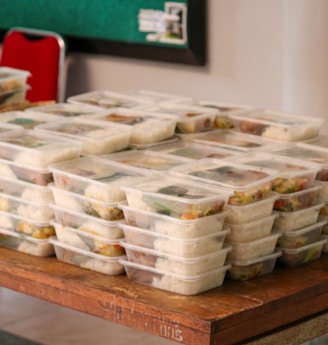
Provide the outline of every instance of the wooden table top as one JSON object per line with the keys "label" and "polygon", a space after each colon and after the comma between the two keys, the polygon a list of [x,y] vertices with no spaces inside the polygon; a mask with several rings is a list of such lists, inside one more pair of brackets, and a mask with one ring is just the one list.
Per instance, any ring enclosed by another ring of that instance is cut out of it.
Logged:
{"label": "wooden table top", "polygon": [[234,281],[226,279],[222,286],[196,296],[184,296],[131,282],[126,276],[108,276],[60,262],[54,257],[46,258],[36,257],[5,248],[0,248],[0,285],[17,291],[67,307],[106,319],[130,327],[186,344],[194,345],[207,344],[234,344],[247,342],[279,329],[328,312],[328,255],[324,253],[320,259],[299,267],[289,268],[277,266],[271,274],[245,282]]}

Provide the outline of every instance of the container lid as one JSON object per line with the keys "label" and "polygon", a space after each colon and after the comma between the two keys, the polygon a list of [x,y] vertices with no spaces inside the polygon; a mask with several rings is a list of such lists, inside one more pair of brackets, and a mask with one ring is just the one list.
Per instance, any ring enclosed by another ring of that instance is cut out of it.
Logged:
{"label": "container lid", "polygon": [[205,158],[173,168],[171,171],[180,175],[181,176],[187,176],[192,179],[207,183],[213,184],[221,187],[240,191],[243,191],[253,187],[259,186],[274,179],[277,175],[277,171],[261,167],[251,166],[244,164],[240,164],[226,160],[222,160],[213,158]]}

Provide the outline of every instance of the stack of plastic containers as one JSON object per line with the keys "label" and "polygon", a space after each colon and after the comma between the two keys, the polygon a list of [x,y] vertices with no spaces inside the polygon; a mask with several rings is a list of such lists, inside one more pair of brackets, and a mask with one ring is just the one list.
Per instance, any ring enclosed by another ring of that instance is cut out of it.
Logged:
{"label": "stack of plastic containers", "polygon": [[233,250],[228,255],[231,266],[229,270],[229,276],[234,279],[241,280],[248,280],[255,277],[269,273],[273,270],[276,260],[280,253],[275,251],[276,244],[280,234],[272,231],[273,223],[277,216],[273,211],[273,206],[277,196],[271,191],[276,174],[275,170],[249,166],[228,161],[216,159],[205,158],[173,169],[175,172],[208,184],[223,187],[232,192],[228,200],[226,207],[227,214],[225,223],[230,229],[230,233],[227,235],[226,242],[230,244]]}
{"label": "stack of plastic containers", "polygon": [[50,164],[57,162],[79,157],[81,152],[81,144],[76,142],[45,134],[36,130],[21,130],[8,132],[0,135],[0,160],[1,179],[0,208],[1,214],[0,245],[15,250],[38,256],[49,256],[54,254],[53,246],[49,242],[48,238],[54,234],[54,229],[51,223],[54,216],[52,208],[53,197],[52,192],[48,185],[52,180],[52,175],[48,168]]}
{"label": "stack of plastic containers", "polygon": [[0,106],[8,106],[25,101],[26,99],[26,92],[30,86],[27,83],[27,79],[31,74],[27,71],[4,66],[0,68]]}
{"label": "stack of plastic containers", "polygon": [[[319,203],[323,203],[323,207],[320,209],[319,216],[319,222],[318,227],[320,227],[320,222],[324,221],[328,224],[328,148],[319,145],[315,145],[315,140],[307,143],[295,143],[287,145],[281,145],[272,150],[273,153],[285,156],[286,157],[293,157],[298,159],[302,159],[305,162],[315,163],[319,165],[320,169],[316,175],[315,185],[320,186],[319,193],[317,200]],[[322,240],[328,240],[328,225],[324,224],[322,228],[321,235]],[[328,244],[324,244],[323,252],[328,252]],[[304,239],[301,241],[304,242]]]}
{"label": "stack of plastic containers", "polygon": [[122,244],[126,251],[127,259],[122,261],[129,279],[139,283],[185,295],[194,295],[221,285],[229,267],[226,263],[227,254],[232,249],[223,243],[229,230],[224,227],[225,214],[224,207],[230,195],[229,192],[197,183],[186,178],[182,179],[165,174],[148,177],[133,186],[123,187],[127,198],[127,205],[121,205],[125,217],[125,223],[120,225],[124,233],[125,240]]}
{"label": "stack of plastic containers", "polygon": [[124,266],[118,261],[125,253],[119,242],[123,237],[123,232],[118,226],[123,220],[124,216],[122,210],[118,207],[118,203],[124,203],[126,199],[125,194],[121,189],[122,185],[134,183],[146,175],[141,172],[128,167],[93,156],[86,156],[77,159],[52,165],[48,168],[53,174],[54,182],[50,187],[53,193],[54,199],[53,207],[55,215],[54,225],[57,238],[49,239],[55,248],[57,259],[74,265],[110,275],[116,275],[124,273]]}
{"label": "stack of plastic containers", "polygon": [[274,230],[282,233],[282,235],[278,240],[278,246],[282,251],[282,256],[277,260],[288,266],[293,266],[314,260],[321,255],[323,244],[320,234],[323,226],[322,222],[318,223],[318,219],[320,210],[323,206],[322,202],[318,201],[318,197],[321,189],[321,185],[315,185],[315,178],[320,169],[319,165],[317,164],[294,158],[270,153],[263,153],[257,152],[252,154],[246,154],[243,156],[230,158],[234,161],[252,166],[275,169],[278,173],[273,183],[272,188],[274,192],[278,193],[278,197],[274,204],[274,210],[278,211],[278,216],[274,222]]}

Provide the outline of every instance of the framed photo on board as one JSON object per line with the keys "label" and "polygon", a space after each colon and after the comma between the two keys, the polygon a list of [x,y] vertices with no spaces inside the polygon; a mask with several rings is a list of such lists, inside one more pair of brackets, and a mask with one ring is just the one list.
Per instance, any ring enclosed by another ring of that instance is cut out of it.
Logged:
{"label": "framed photo on board", "polygon": [[206,51],[207,47],[206,30],[206,22],[207,0],[173,0],[169,1],[161,0],[70,0],[1,0],[0,23],[0,39],[4,36],[5,32],[12,27],[17,26],[55,31],[63,36],[67,43],[68,51],[120,56],[141,59],[196,65],[202,66],[206,64]]}

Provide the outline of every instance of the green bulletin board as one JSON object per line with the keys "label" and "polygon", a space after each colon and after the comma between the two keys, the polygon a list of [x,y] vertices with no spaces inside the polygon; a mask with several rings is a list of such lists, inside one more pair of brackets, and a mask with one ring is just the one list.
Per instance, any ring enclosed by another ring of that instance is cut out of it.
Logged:
{"label": "green bulletin board", "polygon": [[21,26],[54,31],[63,35],[67,42],[68,50],[158,60],[199,65],[205,64],[205,51],[206,47],[205,26],[206,0],[176,0],[172,1],[158,0],[1,0],[0,23],[1,38],[10,27]]}

